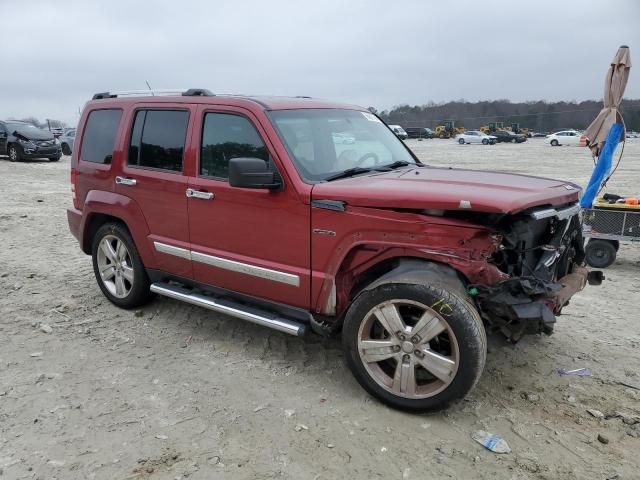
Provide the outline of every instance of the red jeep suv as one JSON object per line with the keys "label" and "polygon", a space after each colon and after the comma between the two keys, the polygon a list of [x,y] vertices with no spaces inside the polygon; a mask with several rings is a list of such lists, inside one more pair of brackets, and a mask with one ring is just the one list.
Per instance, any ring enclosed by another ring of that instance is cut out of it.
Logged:
{"label": "red jeep suv", "polygon": [[378,117],[362,108],[300,97],[288,98],[215,95],[201,88],[146,97],[109,92],[96,94],[86,106],[79,123],[71,167],[73,207],[67,211],[70,228],[85,253],[91,255],[98,286],[109,300],[121,308],[140,307],[157,293],[297,336],[309,329],[324,335],[341,332],[347,363],[360,384],[373,395],[392,406],[413,411],[437,410],[468,393],[477,383],[486,360],[486,329],[502,330],[513,342],[528,333],[552,333],[555,317],[589,278],[597,284],[599,275],[585,269],[578,186],[566,182],[521,175],[433,167],[423,164]]}

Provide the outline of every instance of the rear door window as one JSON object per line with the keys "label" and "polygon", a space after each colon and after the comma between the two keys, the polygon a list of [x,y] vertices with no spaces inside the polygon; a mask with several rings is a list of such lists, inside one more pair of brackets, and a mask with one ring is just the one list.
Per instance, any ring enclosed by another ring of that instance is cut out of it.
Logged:
{"label": "rear door window", "polygon": [[130,142],[128,158],[128,165],[177,172],[182,172],[184,152],[189,113],[181,110],[138,110],[136,114]]}
{"label": "rear door window", "polygon": [[81,149],[81,160],[90,162],[103,164],[110,163],[112,157],[116,139],[117,132],[122,114],[122,110],[118,109],[105,109],[101,110],[95,110],[90,113],[86,123],[83,138]]}

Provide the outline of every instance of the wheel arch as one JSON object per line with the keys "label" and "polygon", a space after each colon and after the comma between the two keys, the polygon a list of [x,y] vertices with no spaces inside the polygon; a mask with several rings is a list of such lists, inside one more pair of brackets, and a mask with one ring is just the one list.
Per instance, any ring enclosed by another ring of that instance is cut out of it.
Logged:
{"label": "wheel arch", "polygon": [[153,268],[155,261],[154,254],[147,239],[149,235],[148,226],[140,208],[133,199],[116,193],[93,190],[87,193],[82,209],[84,220],[80,230],[82,232],[80,243],[83,252],[91,255],[91,247],[95,234],[102,225],[109,222],[116,222],[121,224],[129,231],[144,265],[148,268]]}
{"label": "wheel arch", "polygon": [[[331,292],[317,306],[317,312],[334,318],[334,330],[339,329],[345,313],[353,302],[362,292],[373,289],[383,284],[396,283],[404,283],[421,284],[435,282],[446,285],[461,297],[468,301],[466,286],[471,282],[466,273],[449,262],[447,258],[417,250],[395,248],[354,268],[349,265],[348,254],[343,261],[331,284]],[[354,255],[359,248],[354,248],[350,253]]]}

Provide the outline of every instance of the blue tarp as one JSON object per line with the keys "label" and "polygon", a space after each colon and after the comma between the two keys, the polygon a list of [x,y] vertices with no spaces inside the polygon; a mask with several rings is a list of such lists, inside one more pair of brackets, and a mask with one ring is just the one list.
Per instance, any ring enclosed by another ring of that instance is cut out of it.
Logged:
{"label": "blue tarp", "polygon": [[611,171],[613,163],[613,155],[618,144],[621,138],[624,127],[622,123],[614,123],[611,128],[599,156],[589,181],[580,200],[580,206],[583,208],[591,208],[604,180],[608,177]]}

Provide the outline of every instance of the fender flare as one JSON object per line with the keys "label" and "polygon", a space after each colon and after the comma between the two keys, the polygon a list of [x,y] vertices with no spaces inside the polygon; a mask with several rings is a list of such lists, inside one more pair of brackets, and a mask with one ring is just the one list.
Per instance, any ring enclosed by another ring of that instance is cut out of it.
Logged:
{"label": "fender flare", "polygon": [[372,290],[382,285],[387,284],[399,283],[408,284],[419,284],[435,283],[444,284],[452,291],[464,300],[469,301],[470,297],[458,272],[452,267],[435,262],[414,258],[404,258],[399,260],[399,265],[377,279],[363,287],[362,290],[355,295],[354,299],[364,292]]}
{"label": "fender flare", "polygon": [[92,223],[92,219],[97,215],[105,215],[116,218],[124,223],[131,234],[144,265],[148,268],[152,268],[155,263],[155,256],[146,239],[150,233],[146,220],[137,202],[129,197],[114,192],[91,190],[86,195],[82,210],[84,214],[80,228],[81,236],[80,243],[85,253],[91,254],[91,241],[87,237],[88,230]]}

